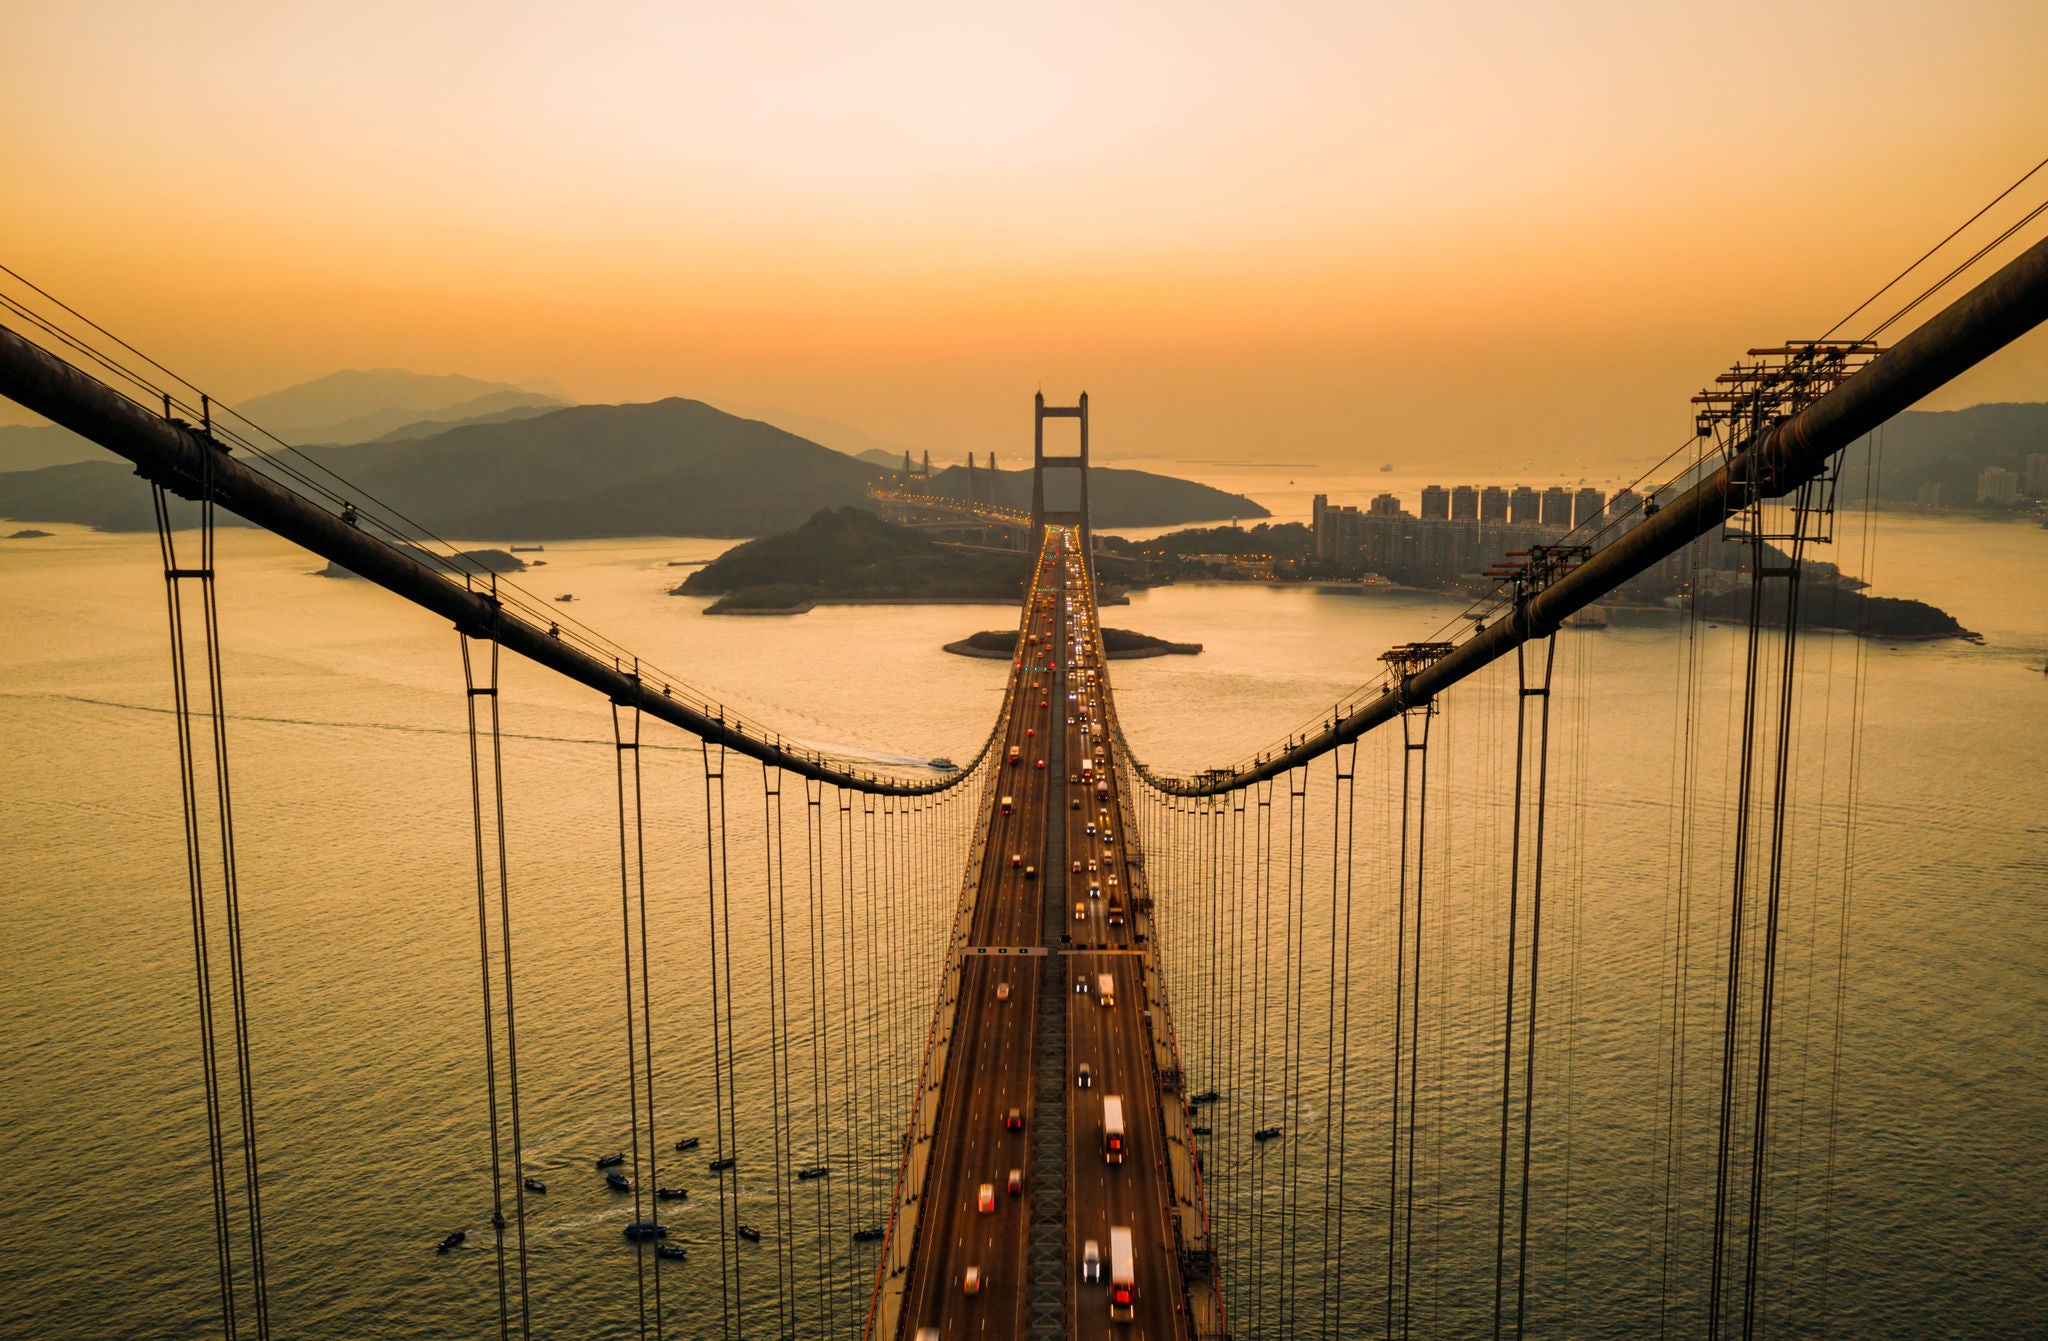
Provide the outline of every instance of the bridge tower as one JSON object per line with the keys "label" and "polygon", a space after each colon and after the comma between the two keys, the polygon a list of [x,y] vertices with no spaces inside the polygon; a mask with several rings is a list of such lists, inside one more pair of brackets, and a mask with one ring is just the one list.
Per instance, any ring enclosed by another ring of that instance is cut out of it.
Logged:
{"label": "bridge tower", "polygon": [[[1079,531],[1084,553],[1092,554],[1092,538],[1089,520],[1088,466],[1089,460],[1088,398],[1084,390],[1075,406],[1048,406],[1041,391],[1035,397],[1033,485],[1032,495],[1033,553],[1041,549],[1046,523],[1076,525]],[[1049,469],[1073,469],[1079,475],[1078,510],[1047,512],[1045,500],[1045,473]],[[1075,418],[1079,424],[1079,447],[1077,455],[1048,456],[1045,450],[1044,426],[1047,419]]]}

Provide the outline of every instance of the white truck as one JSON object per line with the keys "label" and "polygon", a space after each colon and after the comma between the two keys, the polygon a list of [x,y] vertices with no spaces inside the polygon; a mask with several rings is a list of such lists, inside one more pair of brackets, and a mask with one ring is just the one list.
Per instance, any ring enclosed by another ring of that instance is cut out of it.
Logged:
{"label": "white truck", "polygon": [[1100,1004],[1104,1007],[1110,1007],[1114,1005],[1114,982],[1113,975],[1105,972],[1098,975],[1097,984],[1097,991]]}
{"label": "white truck", "polygon": [[1121,1097],[1117,1095],[1104,1095],[1103,1102],[1102,1141],[1105,1163],[1120,1164],[1124,1161],[1125,1145],[1125,1129]]}
{"label": "white truck", "polygon": [[1131,1229],[1127,1226],[1113,1226],[1110,1230],[1110,1316],[1113,1321],[1130,1321],[1134,1316],[1135,1281]]}

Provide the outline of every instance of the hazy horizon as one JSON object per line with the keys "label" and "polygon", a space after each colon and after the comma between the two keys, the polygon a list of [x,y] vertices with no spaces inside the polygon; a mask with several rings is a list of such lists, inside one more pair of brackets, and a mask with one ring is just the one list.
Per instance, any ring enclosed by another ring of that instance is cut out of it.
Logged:
{"label": "hazy horizon", "polygon": [[[12,197],[5,263],[232,403],[340,368],[401,366],[517,383],[542,376],[579,401],[694,398],[787,410],[950,455],[1028,447],[1029,397],[1089,390],[1104,459],[1283,460],[1338,471],[1385,458],[1474,472],[1543,459],[1570,473],[1609,473],[1667,450],[1688,431],[1690,394],[1752,345],[1822,332],[2040,158],[2048,123],[2038,72],[2048,13],[2037,5],[1717,8],[1480,5],[1442,13],[1378,7],[1038,8],[1026,15],[900,3],[861,8],[612,6],[602,13],[381,5],[257,14],[217,1],[164,12],[30,0],[0,58],[0,109],[37,131],[0,147]],[[1929,405],[2039,398],[2048,381],[2048,337],[2036,333]]]}

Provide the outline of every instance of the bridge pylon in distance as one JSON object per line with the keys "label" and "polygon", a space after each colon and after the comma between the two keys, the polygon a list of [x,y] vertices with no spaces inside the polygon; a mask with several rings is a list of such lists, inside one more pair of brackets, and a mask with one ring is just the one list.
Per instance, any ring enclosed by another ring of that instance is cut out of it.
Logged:
{"label": "bridge pylon in distance", "polygon": [[[1084,390],[1074,406],[1047,406],[1042,392],[1035,394],[1032,506],[1032,553],[1043,553],[1045,530],[1048,524],[1073,526],[1077,529],[1084,554],[1092,554],[1092,537],[1089,521],[1088,465],[1089,459],[1088,396]],[[1045,476],[1048,469],[1072,469],[1079,475],[1078,509],[1074,511],[1048,511],[1046,505]],[[1045,450],[1045,424],[1048,419],[1074,419],[1078,421],[1078,454],[1048,456]]]}

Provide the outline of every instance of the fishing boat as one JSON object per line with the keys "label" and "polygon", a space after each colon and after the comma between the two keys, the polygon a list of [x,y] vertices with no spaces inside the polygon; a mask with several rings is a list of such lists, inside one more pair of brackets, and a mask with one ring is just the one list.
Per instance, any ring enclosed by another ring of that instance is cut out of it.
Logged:
{"label": "fishing boat", "polygon": [[657,1245],[657,1256],[671,1260],[682,1260],[687,1258],[687,1249],[679,1245],[662,1243]]}
{"label": "fishing boat", "polygon": [[824,1178],[828,1175],[830,1169],[826,1166],[809,1166],[798,1170],[797,1175],[799,1180],[807,1181]]}
{"label": "fishing boat", "polygon": [[594,1166],[600,1170],[618,1167],[624,1163],[624,1155],[620,1153],[614,1153],[597,1159]]}
{"label": "fishing boat", "polygon": [[523,1181],[523,1185],[526,1190],[538,1194],[544,1194],[548,1191],[545,1183],[535,1177],[528,1176]]}
{"label": "fishing boat", "polygon": [[462,1244],[466,1239],[466,1230],[458,1230],[449,1234],[441,1240],[436,1249],[437,1253],[445,1253]]}
{"label": "fishing boat", "polygon": [[1282,1129],[1278,1124],[1257,1129],[1254,1134],[1254,1139],[1260,1143],[1281,1137]]}
{"label": "fishing boat", "polygon": [[635,1221],[626,1225],[623,1231],[624,1236],[637,1242],[654,1240],[664,1238],[668,1232],[667,1227],[650,1221]]}
{"label": "fishing boat", "polygon": [[678,1188],[658,1188],[656,1194],[659,1199],[674,1201],[686,1200],[688,1195],[687,1190]]}
{"label": "fishing boat", "polygon": [[698,1148],[700,1142],[698,1137],[687,1137],[677,1141],[675,1147],[678,1152],[686,1152]]}
{"label": "fishing boat", "polygon": [[750,1242],[760,1242],[761,1234],[757,1228],[746,1224],[740,1224],[737,1229],[739,1236]]}
{"label": "fishing boat", "polygon": [[622,1192],[631,1191],[631,1180],[626,1176],[616,1172],[606,1174],[606,1183],[616,1191]]}
{"label": "fishing boat", "polygon": [[1214,1103],[1220,1101],[1220,1095],[1218,1091],[1212,1089],[1195,1094],[1188,1100],[1191,1107]]}
{"label": "fishing boat", "polygon": [[880,1240],[884,1237],[883,1230],[876,1228],[857,1229],[852,1236],[855,1242],[871,1242]]}
{"label": "fishing boat", "polygon": [[710,1162],[707,1169],[713,1173],[717,1173],[733,1169],[737,1160],[733,1157],[724,1157]]}

